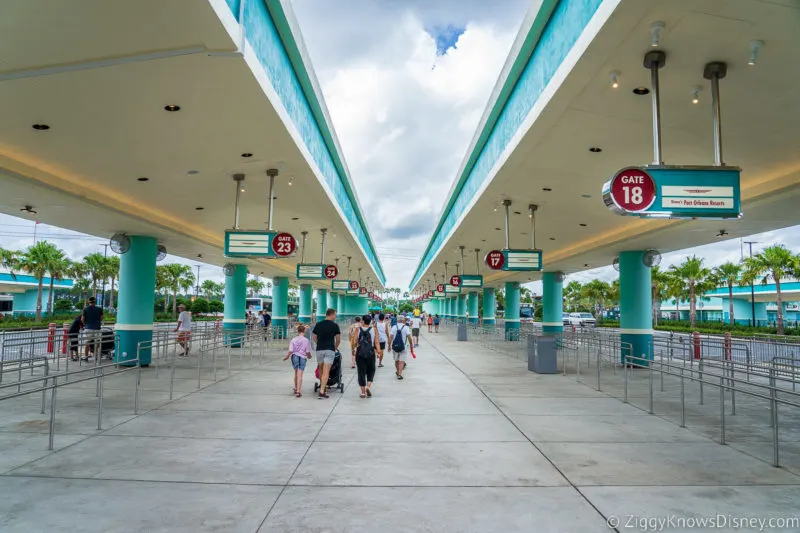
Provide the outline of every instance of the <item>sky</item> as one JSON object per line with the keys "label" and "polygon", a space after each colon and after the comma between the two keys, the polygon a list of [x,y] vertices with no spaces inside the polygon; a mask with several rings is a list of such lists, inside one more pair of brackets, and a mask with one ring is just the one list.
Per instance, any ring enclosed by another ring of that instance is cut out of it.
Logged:
{"label": "sky", "polygon": [[[307,47],[389,285],[406,289],[426,246],[520,24],[531,0],[293,0],[293,6]],[[40,224],[36,234],[59,245],[74,259],[95,251],[102,252],[107,241]],[[687,255],[697,254],[710,266],[741,257],[738,239],[664,255],[662,266],[679,263]],[[0,247],[22,250],[33,242],[33,223],[14,217],[0,214]],[[800,225],[795,227],[754,236],[754,253],[767,244],[782,243],[800,252]],[[609,266],[569,276],[567,280],[614,279],[617,273]],[[224,280],[220,267],[205,265],[201,267],[201,279]],[[195,266],[202,263],[170,256],[166,259]],[[541,283],[527,284],[535,292],[541,293]]]}

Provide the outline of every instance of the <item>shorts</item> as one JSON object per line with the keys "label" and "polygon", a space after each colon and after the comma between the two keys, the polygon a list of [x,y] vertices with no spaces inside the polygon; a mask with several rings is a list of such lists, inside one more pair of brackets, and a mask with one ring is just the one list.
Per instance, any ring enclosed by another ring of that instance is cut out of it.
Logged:
{"label": "shorts", "polygon": [[401,352],[393,352],[393,360],[396,361],[401,361],[405,362],[407,360],[407,356],[408,354],[407,350],[405,350]]}
{"label": "shorts", "polygon": [[383,342],[379,342],[379,346],[381,351],[384,351],[386,347],[386,341],[381,341]]}
{"label": "shorts", "polygon": [[417,337],[419,336],[420,330],[419,328],[412,328],[412,336]]}
{"label": "shorts", "polygon": [[191,333],[190,331],[183,331],[179,330],[178,333],[177,338],[178,342],[186,342],[190,339]]}
{"label": "shorts", "polygon": [[305,356],[293,354],[291,357],[292,367],[296,370],[304,371],[306,366],[307,360]]}
{"label": "shorts", "polygon": [[335,358],[335,350],[317,350],[316,353],[318,363],[332,364]]}
{"label": "shorts", "polygon": [[102,331],[98,330],[84,329],[83,336],[84,344],[93,344],[102,342]]}

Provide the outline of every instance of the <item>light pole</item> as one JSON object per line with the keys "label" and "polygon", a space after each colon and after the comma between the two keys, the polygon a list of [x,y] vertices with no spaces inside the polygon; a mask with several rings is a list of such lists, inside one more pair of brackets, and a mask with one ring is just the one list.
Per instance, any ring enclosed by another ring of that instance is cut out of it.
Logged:
{"label": "light pole", "polygon": [[[754,290],[754,285],[752,279],[750,284],[751,292],[751,327],[756,325],[755,313]],[[744,243],[749,245],[749,257],[752,258],[752,248],[753,244],[757,244],[759,241],[743,241]]]}
{"label": "light pole", "polygon": [[[106,279],[104,276],[102,283],[101,293],[102,297],[101,304],[101,309],[106,307],[105,306],[105,295]],[[109,244],[103,244],[104,248],[104,259],[108,258],[107,257],[107,251]]]}
{"label": "light pole", "polygon": [[195,299],[199,298],[200,280],[200,269],[201,265],[197,264],[196,267],[197,271],[195,293]]}

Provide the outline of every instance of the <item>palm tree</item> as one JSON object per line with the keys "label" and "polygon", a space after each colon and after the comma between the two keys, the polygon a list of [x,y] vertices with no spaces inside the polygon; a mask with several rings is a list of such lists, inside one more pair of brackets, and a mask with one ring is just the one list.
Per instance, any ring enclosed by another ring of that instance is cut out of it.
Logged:
{"label": "palm tree", "polygon": [[[190,288],[194,282],[194,276],[190,266],[181,264],[173,263],[164,265],[164,271],[166,287],[172,291],[173,299],[173,316],[177,316],[177,296],[180,289],[188,279],[191,279]],[[165,309],[166,312],[166,304]]]}
{"label": "palm tree", "polygon": [[16,259],[18,255],[18,252],[10,250],[0,247],[0,266],[4,267],[9,269],[13,278],[14,275],[13,269],[16,265]]}
{"label": "palm tree", "polygon": [[532,305],[533,301],[532,295],[531,290],[525,287],[520,287],[520,302],[523,303],[528,303]]}
{"label": "palm tree", "polygon": [[690,327],[694,328],[696,324],[696,299],[710,290],[714,289],[716,285],[711,274],[711,270],[703,266],[703,259],[692,256],[687,258],[679,265],[671,267],[670,271],[674,277],[678,277],[684,281],[688,290],[690,309]]}
{"label": "palm tree", "polygon": [[574,280],[569,282],[563,291],[568,310],[570,308],[574,311],[576,311],[581,297],[582,286],[580,282]]}
{"label": "palm tree", "polygon": [[73,286],[71,291],[79,296],[82,300],[84,309],[87,305],[88,293],[91,288],[91,282],[86,278],[80,277],[76,277],[74,280]]}
{"label": "palm tree", "polygon": [[675,268],[673,265],[668,272],[667,270],[666,293],[667,298],[674,298],[676,302],[676,309],[677,319],[681,320],[680,307],[680,302],[687,297],[687,286],[685,281],[682,277],[674,275]]}
{"label": "palm tree", "polygon": [[595,279],[582,286],[581,295],[592,300],[595,313],[596,316],[599,315],[604,303],[611,296],[611,288],[608,283],[598,279]]}
{"label": "palm tree", "polygon": [[212,300],[216,296],[222,292],[222,285],[213,281],[214,280],[207,279],[201,284],[201,288],[207,300]]}
{"label": "palm tree", "polygon": [[784,332],[781,286],[781,280],[800,270],[800,257],[795,255],[783,245],[774,245],[766,248],[757,254],[744,260],[745,271],[741,281],[748,284],[758,278],[762,278],[762,281],[765,285],[770,277],[775,282],[776,288],[777,320],[777,333],[782,336]]}
{"label": "palm tree", "polygon": [[54,245],[44,240],[31,246],[16,259],[15,263],[18,268],[35,277],[38,283],[36,309],[35,318],[37,321],[41,320],[42,308],[43,279],[47,273],[50,266],[56,257],[63,257],[63,253]]}
{"label": "palm tree", "polygon": [[179,285],[185,296],[195,285],[195,275],[191,272],[191,268],[189,268],[189,273],[179,279]]}
{"label": "palm tree", "polygon": [[168,292],[170,287],[169,282],[169,275],[167,269],[167,265],[157,265],[156,270],[156,280],[155,287],[156,291],[163,296],[163,312],[167,314],[168,308]]}
{"label": "palm tree", "polygon": [[114,297],[115,281],[119,278],[120,264],[120,260],[119,256],[114,255],[108,257],[106,262],[108,276],[110,279],[110,284],[109,307],[114,308]]}
{"label": "palm tree", "polygon": [[289,296],[293,298],[297,297],[299,288],[296,284],[289,283],[287,291]]}
{"label": "palm tree", "polygon": [[661,270],[659,266],[655,266],[651,268],[651,285],[652,293],[653,315],[653,322],[654,326],[657,326],[661,310],[661,304],[664,298],[668,298],[670,275],[666,272]]}
{"label": "palm tree", "polygon": [[250,296],[254,297],[260,294],[260,292],[265,288],[265,283],[259,279],[249,279],[246,284],[247,288],[250,292]]}
{"label": "palm tree", "polygon": [[61,280],[68,275],[71,267],[71,261],[65,256],[63,251],[59,249],[56,249],[48,265],[48,270],[50,279],[49,284],[49,293],[48,310],[50,315],[54,316],[54,280]]}
{"label": "palm tree", "polygon": [[107,278],[106,273],[107,269],[106,264],[106,257],[99,253],[91,253],[84,257],[84,262],[86,266],[87,272],[92,281],[92,289],[94,297],[97,298],[98,281]]}
{"label": "palm tree", "polygon": [[727,285],[729,294],[729,306],[730,324],[735,325],[733,293],[733,285],[739,282],[739,279],[743,269],[741,264],[730,262],[726,262],[714,268],[713,273],[714,276],[719,283],[724,283]]}
{"label": "palm tree", "polygon": [[267,281],[266,283],[266,287],[268,294],[269,297],[273,296],[272,295],[272,288],[273,286],[271,281]]}

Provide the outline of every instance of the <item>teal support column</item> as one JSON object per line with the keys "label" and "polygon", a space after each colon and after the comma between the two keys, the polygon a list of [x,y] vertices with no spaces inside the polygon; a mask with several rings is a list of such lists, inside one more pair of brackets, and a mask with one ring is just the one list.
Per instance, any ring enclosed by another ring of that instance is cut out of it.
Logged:
{"label": "teal support column", "polygon": [[327,301],[328,299],[328,307],[336,310],[339,315],[341,312],[339,305],[339,295],[329,291]]}
{"label": "teal support column", "polygon": [[[246,285],[247,279],[247,267],[244,265],[234,265],[234,270],[232,275],[226,275],[225,280],[224,309],[223,326],[227,341],[233,346],[237,347],[241,346],[241,335],[244,334],[246,326],[246,303],[247,289]],[[232,342],[230,337],[237,338]]]}
{"label": "teal support column", "polygon": [[642,262],[644,251],[626,251],[619,254],[620,277],[620,330],[622,346],[621,359],[624,363],[625,354],[637,358],[632,363],[639,366],[647,366],[652,358],[652,352],[651,348],[653,335],[652,322],[651,270]]}
{"label": "teal support column", "polygon": [[519,340],[520,318],[519,312],[520,310],[520,284],[516,282],[505,282],[505,334],[507,340]]}
{"label": "teal support column", "polygon": [[554,272],[544,272],[542,277],[543,287],[543,333],[548,334],[559,334],[563,332],[563,282],[558,280],[560,277],[560,273]]}
{"label": "teal support column", "polygon": [[447,297],[445,300],[445,318],[450,319],[452,318],[452,297]]}
{"label": "teal support column", "polygon": [[466,314],[467,310],[466,301],[466,296],[467,295],[463,294],[456,297],[457,320],[460,324],[466,322]]}
{"label": "teal support column", "polygon": [[353,296],[353,316],[362,316],[369,313],[369,300],[360,296]]}
{"label": "teal support column", "polygon": [[317,289],[317,302],[316,321],[324,320],[327,309],[329,307],[328,300],[328,291],[325,289]]}
{"label": "teal support column", "polygon": [[483,324],[486,326],[494,326],[496,323],[496,297],[494,288],[487,287],[483,289]]}
{"label": "teal support column", "polygon": [[299,301],[298,323],[311,323],[312,315],[312,295],[313,289],[310,284],[300,284]]}
{"label": "teal support column", "polygon": [[479,324],[479,298],[477,292],[471,292],[468,296],[468,306],[469,324]]}
{"label": "teal support column", "polygon": [[272,323],[275,332],[275,336],[279,338],[285,338],[286,334],[286,329],[288,325],[288,278],[284,277],[274,277],[273,282]]}
{"label": "teal support column", "polygon": [[[120,256],[118,311],[115,329],[119,339],[115,352],[115,362],[123,364],[127,361],[136,359],[139,343],[152,341],[156,268],[157,242],[155,238],[144,236],[130,235],[130,250]],[[139,365],[148,366],[151,361],[151,351],[149,348],[139,351]],[[136,363],[129,363],[125,366],[132,366]]]}

